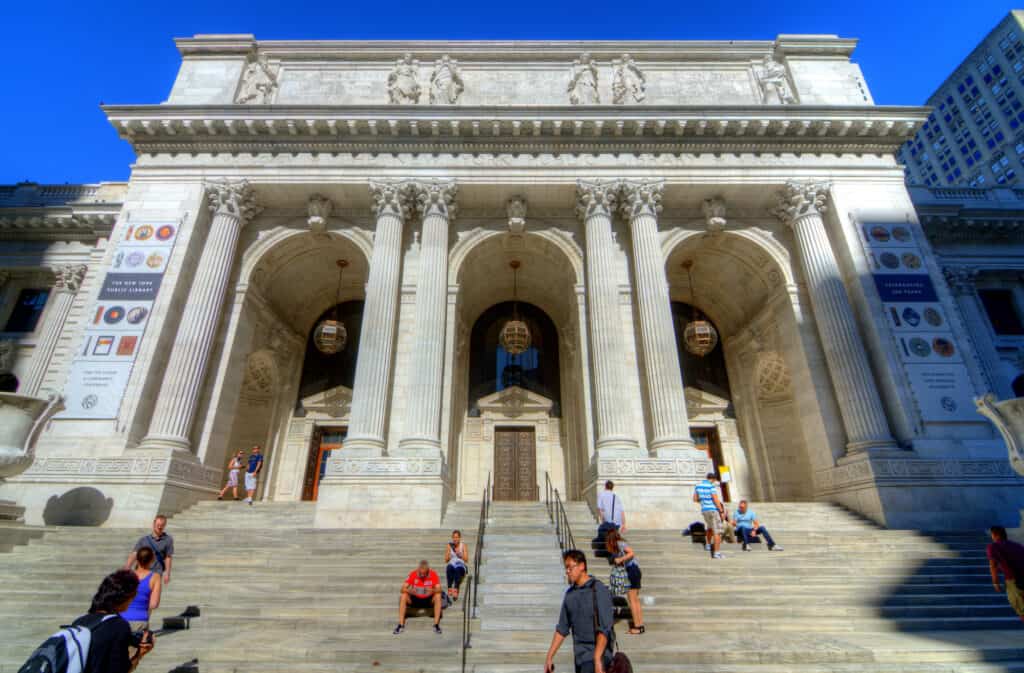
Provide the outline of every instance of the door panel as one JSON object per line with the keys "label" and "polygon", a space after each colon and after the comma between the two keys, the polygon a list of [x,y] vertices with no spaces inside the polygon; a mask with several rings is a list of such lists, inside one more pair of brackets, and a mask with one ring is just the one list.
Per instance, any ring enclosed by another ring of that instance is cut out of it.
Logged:
{"label": "door panel", "polygon": [[494,500],[512,501],[536,501],[538,497],[538,488],[536,476],[536,458],[535,435],[533,429],[503,428],[496,428],[494,436],[494,479],[493,496]]}
{"label": "door panel", "polygon": [[303,500],[317,500],[318,490],[320,480],[325,476],[327,460],[332,451],[341,449],[346,432],[344,428],[317,428],[312,439],[303,486]]}

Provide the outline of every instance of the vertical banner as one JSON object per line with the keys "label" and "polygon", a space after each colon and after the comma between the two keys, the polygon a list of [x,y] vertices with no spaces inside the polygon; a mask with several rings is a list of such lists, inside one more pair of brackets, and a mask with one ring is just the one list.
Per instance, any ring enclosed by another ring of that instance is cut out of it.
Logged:
{"label": "vertical banner", "polygon": [[923,263],[923,253],[908,224],[861,224],[861,238],[889,329],[923,420],[927,422],[977,421],[973,400],[973,390],[968,371],[950,327],[948,317],[938,297],[930,275]]}
{"label": "vertical banner", "polygon": [[73,360],[67,386],[64,392],[66,409],[57,417],[67,419],[116,419],[131,371],[152,316],[152,312],[178,233],[178,222],[149,222],[129,225],[122,230],[95,303],[85,315],[86,326],[83,337]]}

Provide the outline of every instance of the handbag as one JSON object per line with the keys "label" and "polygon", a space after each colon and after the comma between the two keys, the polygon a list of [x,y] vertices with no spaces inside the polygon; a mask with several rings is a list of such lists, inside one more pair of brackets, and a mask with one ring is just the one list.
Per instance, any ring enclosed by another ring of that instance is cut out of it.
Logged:
{"label": "handbag", "polygon": [[[613,627],[611,636],[608,642],[608,649],[614,652],[610,666],[605,667],[605,673],[633,673],[633,668],[630,660],[623,652],[617,651]],[[594,623],[595,643],[596,641],[596,635],[599,631],[599,624],[596,597],[596,581],[592,586],[593,617]]]}
{"label": "handbag", "polygon": [[628,573],[624,565],[613,564],[610,575],[610,589],[613,596],[625,596],[628,591]]}

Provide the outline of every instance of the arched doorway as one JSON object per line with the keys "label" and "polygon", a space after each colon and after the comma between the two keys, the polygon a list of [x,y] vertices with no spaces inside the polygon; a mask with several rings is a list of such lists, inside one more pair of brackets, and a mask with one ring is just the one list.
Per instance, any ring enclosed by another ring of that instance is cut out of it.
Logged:
{"label": "arched doorway", "polygon": [[[780,501],[812,500],[814,462],[810,444],[821,435],[803,419],[806,408],[800,405],[792,384],[792,370],[808,371],[792,301],[796,287],[785,250],[766,237],[744,232],[713,235],[692,235],[673,242],[667,257],[667,270],[692,434],[699,448],[707,448],[715,464],[728,466],[733,480],[729,487],[731,499],[749,498]],[[702,358],[688,353],[682,341],[682,332],[692,315],[693,305],[711,320],[719,334],[719,343],[713,351]],[[688,274],[683,263],[693,262]]]}

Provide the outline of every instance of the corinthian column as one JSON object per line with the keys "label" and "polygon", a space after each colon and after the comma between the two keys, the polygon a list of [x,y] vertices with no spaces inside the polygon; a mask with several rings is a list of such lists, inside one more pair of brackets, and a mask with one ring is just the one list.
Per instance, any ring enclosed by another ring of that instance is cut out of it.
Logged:
{"label": "corinthian column", "polygon": [[371,258],[354,386],[350,428],[345,448],[347,454],[360,449],[371,455],[381,455],[385,446],[385,423],[388,404],[400,282],[402,229],[412,207],[410,184],[401,182],[371,182],[370,188],[376,220],[376,230]]}
{"label": "corinthian column", "polygon": [[224,180],[206,183],[208,204],[213,217],[184,309],[179,321],[179,326],[148,432],[141,445],[146,448],[167,448],[191,450],[190,436],[197,406],[219,322],[240,232],[247,222],[261,210],[249,182]]}
{"label": "corinthian column", "polygon": [[825,183],[789,181],[780,195],[774,213],[794,231],[816,323],[847,436],[847,451],[851,453],[871,449],[897,447],[891,435],[865,348],[858,332],[854,316],[822,218],[830,185]]}
{"label": "corinthian column", "polygon": [[630,224],[633,248],[635,288],[639,317],[648,408],[652,426],[651,451],[660,457],[671,457],[686,449],[694,449],[694,444],[690,436],[683,384],[672,318],[664,261],[658,239],[657,213],[662,209],[661,200],[664,186],[662,181],[628,182],[623,184],[621,209],[623,216]]}
{"label": "corinthian column", "polygon": [[637,443],[629,429],[629,405],[623,390],[625,378],[624,371],[625,347],[618,303],[618,289],[612,233],[612,215],[617,204],[618,183],[579,181],[577,185],[577,214],[584,223],[586,242],[586,270],[588,322],[594,383],[594,403],[596,414],[596,450],[636,450]]}
{"label": "corinthian column", "polygon": [[410,364],[410,380],[407,396],[407,409],[404,432],[399,448],[404,451],[430,450],[435,452],[440,450],[440,423],[444,353],[447,288],[448,227],[455,214],[456,185],[453,181],[438,181],[415,184],[416,206],[422,217],[422,230],[419,256],[415,316],[415,345]]}
{"label": "corinthian column", "polygon": [[20,394],[35,396],[39,394],[44,378],[49,367],[60,336],[72,307],[74,300],[88,268],[84,265],[67,265],[54,269],[56,280],[54,284],[43,321],[41,333],[31,360],[27,375],[19,389]]}

